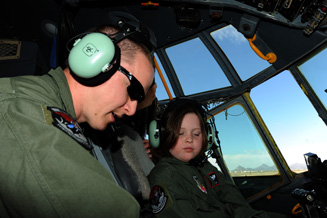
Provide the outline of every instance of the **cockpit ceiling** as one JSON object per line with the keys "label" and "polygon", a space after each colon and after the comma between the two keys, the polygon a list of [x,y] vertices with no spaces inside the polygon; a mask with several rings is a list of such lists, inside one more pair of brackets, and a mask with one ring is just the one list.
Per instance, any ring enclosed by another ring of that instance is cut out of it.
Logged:
{"label": "cockpit ceiling", "polygon": [[[259,28],[262,36],[266,38],[268,45],[273,50],[277,47],[281,47],[290,40],[297,40],[303,45],[313,40],[312,44],[318,44],[325,37],[324,33],[326,20],[326,1],[318,0],[245,0],[241,1],[231,0],[189,0],[173,1],[169,0],[151,1],[138,1],[78,0],[36,0],[32,1],[12,0],[13,1],[3,1],[0,14],[0,39],[13,39],[36,42],[46,60],[48,60],[53,46],[53,35],[49,34],[49,24],[55,27],[57,31],[57,45],[63,51],[67,40],[76,34],[84,32],[93,26],[108,23],[108,14],[112,11],[124,11],[131,14],[147,25],[154,31],[157,38],[158,48],[169,46],[193,36],[200,32],[220,25],[231,24],[247,37],[252,37]],[[295,38],[287,39],[287,34],[293,31],[297,33]],[[287,29],[286,34],[282,32]]]}

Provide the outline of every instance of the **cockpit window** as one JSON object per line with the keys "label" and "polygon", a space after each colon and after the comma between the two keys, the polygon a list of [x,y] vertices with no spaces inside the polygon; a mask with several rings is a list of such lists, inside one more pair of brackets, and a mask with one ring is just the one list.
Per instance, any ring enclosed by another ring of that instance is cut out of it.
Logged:
{"label": "cockpit window", "polygon": [[[250,96],[260,114],[277,144],[289,166],[292,170],[299,173],[307,170],[303,155],[309,152],[315,153],[321,155],[322,160],[326,159],[326,145],[327,137],[326,132],[327,128],[326,126],[312,106],[310,102],[296,82],[289,71],[284,71],[268,81],[252,89]],[[316,70],[316,66],[311,68]],[[324,82],[320,82],[320,84],[325,84]],[[323,81],[327,80],[319,80]]]}
{"label": "cockpit window", "polygon": [[217,43],[227,56],[242,80],[244,81],[246,80],[270,66],[269,62],[260,58],[251,48],[247,39],[231,25],[225,27],[217,30],[211,33],[211,36],[215,39]]}
{"label": "cockpit window", "polygon": [[[245,198],[249,198],[257,194],[274,186],[282,180],[279,170],[274,161],[262,138],[256,129],[245,108],[240,104],[235,104],[230,107],[225,109],[219,113],[215,115],[215,121],[221,145],[221,150],[224,161],[228,169],[229,173]],[[211,158],[208,160],[214,165],[219,168],[219,167],[215,159]]]}
{"label": "cockpit window", "polygon": [[182,86],[185,95],[189,95],[193,94],[226,87],[231,86],[231,85],[220,67],[208,50],[199,38],[196,38],[168,48],[167,47],[166,51]]}
{"label": "cockpit window", "polygon": [[327,48],[324,49],[324,50],[319,53],[318,54],[299,66],[298,67],[302,74],[310,84],[310,85],[315,92],[319,99],[327,110],[327,87],[326,82],[321,82],[323,81],[327,81],[326,63],[327,57]]}
{"label": "cockpit window", "polygon": [[[173,92],[173,90],[165,72],[160,60],[156,54],[155,55],[155,59],[157,62],[160,69],[161,75],[160,77],[160,75],[157,69],[155,69],[155,80],[157,84],[156,96],[158,100],[169,99],[169,96],[166,89],[167,87],[168,89],[168,90],[174,99],[175,96]],[[164,77],[164,82],[163,82],[161,78],[162,75],[163,79]],[[166,87],[165,87],[164,83],[165,82],[166,83]]]}

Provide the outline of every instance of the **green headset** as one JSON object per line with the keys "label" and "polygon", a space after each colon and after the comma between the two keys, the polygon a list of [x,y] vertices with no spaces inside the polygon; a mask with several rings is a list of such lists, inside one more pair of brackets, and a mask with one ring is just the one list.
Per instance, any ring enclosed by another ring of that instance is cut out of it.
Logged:
{"label": "green headset", "polygon": [[120,50],[118,46],[106,34],[100,33],[86,33],[82,38],[78,38],[75,42],[69,54],[68,59],[69,66],[73,76],[77,81],[84,85],[91,86],[96,86],[101,84],[109,79],[117,70],[120,65]]}
{"label": "green headset", "polygon": [[[189,98],[178,98],[174,99],[170,102],[168,104],[164,109],[160,117],[164,117],[164,114],[168,112],[174,107],[184,107],[185,103],[197,104],[196,105],[196,106],[201,115],[203,120],[207,120],[208,114],[206,109],[199,103]],[[150,122],[149,127],[148,133],[149,137],[149,141],[150,145],[154,148],[158,148],[160,145],[161,137],[163,130],[164,132],[164,128],[162,125],[161,119],[155,119]],[[207,150],[211,149],[213,145],[219,145],[218,130],[217,132],[216,128],[213,115],[212,117],[211,115],[209,121],[206,122],[206,130],[208,139],[208,143]],[[178,101],[183,101],[181,102]]]}
{"label": "green headset", "polygon": [[68,61],[71,73],[76,80],[80,83],[87,86],[96,86],[101,84],[108,80],[118,69],[120,65],[120,50],[117,43],[127,37],[137,43],[142,43],[152,53],[156,47],[156,39],[152,31],[133,16],[123,12],[111,12],[110,15],[111,22],[116,24],[119,31],[113,35],[109,35],[99,32],[89,32],[78,35],[68,41],[67,46],[73,41],[74,41],[72,48],[70,50],[68,57]]}

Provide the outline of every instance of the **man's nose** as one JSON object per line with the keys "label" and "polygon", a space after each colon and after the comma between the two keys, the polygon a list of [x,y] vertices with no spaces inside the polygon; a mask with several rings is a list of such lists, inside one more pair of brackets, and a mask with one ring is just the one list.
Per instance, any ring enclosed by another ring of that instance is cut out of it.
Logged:
{"label": "man's nose", "polygon": [[138,102],[135,100],[130,100],[125,104],[124,109],[124,111],[126,115],[130,116],[134,115],[136,111],[137,105]]}

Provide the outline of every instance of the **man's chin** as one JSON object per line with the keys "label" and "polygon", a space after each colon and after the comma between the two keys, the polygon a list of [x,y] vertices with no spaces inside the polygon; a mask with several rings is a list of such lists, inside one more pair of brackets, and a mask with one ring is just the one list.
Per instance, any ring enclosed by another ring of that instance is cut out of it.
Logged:
{"label": "man's chin", "polygon": [[105,130],[110,123],[113,123],[111,122],[107,122],[109,123],[102,122],[104,123],[96,123],[90,124],[91,127],[96,130],[103,131]]}
{"label": "man's chin", "polygon": [[96,130],[103,131],[106,129],[107,125],[106,126],[97,128],[98,129]]}

